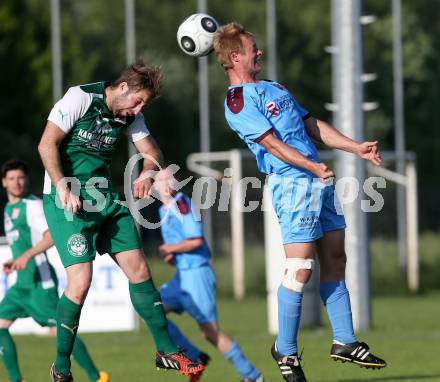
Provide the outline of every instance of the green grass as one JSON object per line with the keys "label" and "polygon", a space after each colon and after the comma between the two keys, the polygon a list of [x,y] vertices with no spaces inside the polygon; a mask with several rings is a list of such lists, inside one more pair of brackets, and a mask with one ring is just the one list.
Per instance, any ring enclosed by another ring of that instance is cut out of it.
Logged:
{"label": "green grass", "polygon": [[[440,366],[438,360],[440,337],[439,319],[440,315],[440,293],[431,292],[418,297],[396,297],[382,296],[373,300],[373,315],[374,329],[360,334],[360,338],[372,345],[372,350],[387,360],[389,366],[381,371],[363,370],[351,364],[334,363],[328,356],[331,338],[329,327],[301,330],[300,346],[304,347],[303,362],[309,381],[318,382],[393,381],[440,381]],[[98,365],[111,373],[113,382],[126,381],[136,382],[155,381],[168,382],[185,380],[172,372],[156,371],[153,365],[154,347],[144,327],[140,332],[92,334],[82,335]],[[273,338],[266,330],[266,312],[264,299],[253,297],[239,303],[224,299],[220,299],[219,306],[220,318],[223,329],[237,340],[247,355],[264,374],[268,382],[281,381],[279,373],[269,354]],[[15,336],[23,371],[28,382],[48,382],[48,368],[54,357],[54,338],[31,336]],[[200,346],[214,358],[202,380],[209,382],[227,382],[240,380],[233,369],[218,353],[202,340],[193,322],[186,317],[174,317],[179,326]],[[76,382],[87,381],[83,373],[75,364],[73,369]],[[6,380],[3,367],[0,371],[0,381]]]}
{"label": "green grass", "polygon": [[[376,237],[371,242],[370,248],[371,258],[371,282],[373,295],[408,295],[405,275],[400,272],[397,250],[397,243],[394,239]],[[432,290],[440,290],[440,279],[438,271],[440,267],[440,232],[427,232],[420,235],[419,242],[420,270],[420,293],[426,293]],[[253,240],[249,240],[246,244],[246,271],[245,275],[247,294],[251,296],[264,296],[266,291],[264,246]],[[217,276],[218,295],[222,297],[233,297],[230,249],[230,241],[224,240],[217,244],[219,251],[214,253],[213,262]],[[174,275],[174,270],[153,255],[149,260],[153,270],[153,275],[158,285]],[[147,248],[147,253],[155,254],[155,247]]]}
{"label": "green grass", "polygon": [[[327,326],[322,328],[301,330],[300,347],[304,347],[303,362],[309,382],[383,382],[440,381],[440,366],[438,361],[440,350],[440,258],[438,250],[440,246],[440,234],[427,233],[420,236],[421,280],[421,293],[416,296],[408,295],[404,280],[399,271],[396,242],[379,238],[372,241],[371,249],[372,257],[373,329],[358,336],[372,346],[372,351],[385,358],[390,366],[380,371],[365,370],[350,364],[335,363],[328,357],[332,334]],[[223,329],[237,340],[247,355],[264,374],[268,382],[281,381],[279,373],[269,354],[269,350],[274,338],[267,333],[265,294],[264,255],[262,247],[257,245],[248,245],[246,255],[246,282],[248,297],[244,302],[238,303],[231,300],[232,290],[231,262],[228,256],[218,256],[214,258],[214,266],[217,274],[220,320]],[[112,382],[144,382],[149,381],[168,382],[186,380],[172,372],[157,372],[153,365],[154,346],[145,328],[143,324],[140,332],[89,334],[82,335],[99,367],[111,372]],[[48,369],[54,358],[54,339],[40,336],[16,336],[19,357],[27,382],[48,381]],[[213,360],[202,380],[208,382],[229,382],[240,380],[233,368],[213,349],[199,335],[196,325],[187,317],[172,317],[192,340],[211,355]],[[150,263],[157,286],[173,276],[174,269],[152,258]],[[82,371],[74,364],[75,382],[87,381]],[[0,365],[0,381],[7,381],[4,369]]]}
{"label": "green grass", "polygon": [[[405,275],[400,272],[397,253],[397,243],[393,240],[381,238],[377,238],[372,241],[371,247],[372,283],[374,295],[386,295],[407,294],[407,288]],[[438,250],[440,247],[440,233],[426,232],[420,236],[419,245],[419,249],[420,271],[419,275],[420,279],[420,294],[426,293],[432,290],[440,290],[440,279],[438,271],[440,268],[440,253]]]}

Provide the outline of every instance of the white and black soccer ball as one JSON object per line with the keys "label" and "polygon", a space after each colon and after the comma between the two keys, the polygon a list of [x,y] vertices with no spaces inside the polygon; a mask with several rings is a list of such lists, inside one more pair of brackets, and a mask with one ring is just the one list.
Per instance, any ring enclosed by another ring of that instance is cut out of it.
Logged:
{"label": "white and black soccer ball", "polygon": [[204,56],[210,53],[213,49],[213,37],[219,26],[218,22],[211,16],[203,13],[198,13],[190,16],[183,21],[180,25],[177,32],[177,40],[180,47],[186,54],[196,57]]}

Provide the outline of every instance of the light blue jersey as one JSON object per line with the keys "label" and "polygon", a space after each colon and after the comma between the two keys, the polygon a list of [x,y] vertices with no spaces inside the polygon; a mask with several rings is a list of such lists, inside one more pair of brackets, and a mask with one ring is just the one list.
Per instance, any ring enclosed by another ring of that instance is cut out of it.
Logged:
{"label": "light blue jersey", "polygon": [[[188,239],[199,238],[204,238],[202,222],[196,219],[192,209],[192,202],[190,198],[182,193],[178,193],[174,198],[174,202],[167,206],[162,205],[159,210],[161,221],[161,232],[163,240],[166,244],[174,244]],[[211,253],[205,240],[204,244],[190,253],[179,253],[175,255],[175,262],[176,268],[180,270],[196,268],[210,264]]]}
{"label": "light blue jersey", "polygon": [[303,121],[310,116],[309,112],[300,106],[291,93],[284,87],[276,82],[263,80],[257,83],[247,83],[230,87],[225,102],[225,115],[229,125],[248,146],[255,155],[259,169],[266,174],[270,173],[295,175],[310,174],[307,170],[300,168],[282,161],[271,154],[258,143],[272,131],[282,141],[295,149],[314,162],[320,162],[317,150],[307,133]]}
{"label": "light blue jersey", "polygon": [[[177,271],[175,276],[160,288],[161,297],[164,304],[170,307],[175,312],[180,314],[185,311],[200,324],[217,321],[216,290],[215,276],[210,264],[211,254],[205,240],[204,244],[193,251],[188,253],[176,253],[174,258]],[[202,222],[196,219],[192,209],[192,203],[190,198],[182,193],[178,193],[175,197],[173,203],[166,206],[162,205],[159,212],[162,223],[161,228],[162,237],[166,244],[174,244],[191,238],[204,238]]]}
{"label": "light blue jersey", "polygon": [[284,87],[276,82],[263,80],[257,83],[247,83],[236,86],[230,86],[225,103],[225,116],[230,126],[248,146],[255,155],[259,169],[266,174],[270,174],[269,183],[272,198],[272,202],[280,224],[283,243],[306,242],[312,242],[318,239],[328,232],[345,228],[345,221],[335,193],[333,185],[324,183],[308,170],[294,166],[279,159],[265,149],[260,143],[267,135],[273,133],[283,142],[293,148],[312,161],[320,162],[317,150],[306,130],[304,122],[311,115],[308,111],[299,105],[291,93]]}
{"label": "light blue jersey", "polygon": [[[175,254],[175,263],[177,271],[174,277],[169,281],[161,286],[160,293],[162,301],[166,308],[178,314],[187,313],[200,325],[204,325],[210,323],[214,324],[218,322],[218,317],[216,299],[216,278],[210,263],[211,254],[205,240],[203,245],[190,253]],[[172,244],[193,238],[204,238],[201,221],[195,218],[192,207],[191,199],[184,194],[180,193],[175,196],[173,203],[161,207],[159,211],[162,223],[161,230],[163,239],[166,244]],[[223,354],[226,359],[231,362],[244,380],[257,380],[261,374],[249,361],[244,355],[237,343],[233,342],[232,346]],[[186,355],[195,361],[200,361],[201,351],[185,337],[174,323],[168,320],[168,328],[171,338],[178,347],[185,351]]]}

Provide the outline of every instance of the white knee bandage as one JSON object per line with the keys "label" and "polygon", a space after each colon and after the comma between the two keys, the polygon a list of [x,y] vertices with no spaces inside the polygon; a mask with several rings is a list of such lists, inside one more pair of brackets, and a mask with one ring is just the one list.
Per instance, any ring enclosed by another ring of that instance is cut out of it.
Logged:
{"label": "white knee bandage", "polygon": [[313,270],[315,260],[311,259],[289,258],[285,260],[286,262],[285,270],[283,279],[282,284],[285,288],[298,292],[302,292],[304,288],[304,283],[298,281],[296,277],[297,272],[302,269],[308,269]]}

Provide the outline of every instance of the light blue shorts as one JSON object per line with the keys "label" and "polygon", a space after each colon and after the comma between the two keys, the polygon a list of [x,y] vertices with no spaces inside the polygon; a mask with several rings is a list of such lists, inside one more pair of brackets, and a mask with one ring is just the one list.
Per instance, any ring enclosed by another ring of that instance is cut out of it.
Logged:
{"label": "light blue shorts", "polygon": [[178,270],[173,279],[163,285],[160,289],[161,298],[163,303],[168,306],[175,312],[179,314],[186,312],[200,324],[216,322],[218,318],[217,314],[216,295],[216,282],[215,275],[211,267],[209,265],[192,269]]}
{"label": "light blue shorts", "polygon": [[301,177],[285,175],[272,174],[269,178],[269,186],[271,193],[273,206],[280,223],[283,244],[293,243],[312,242],[322,237],[325,233],[345,228],[346,226],[342,208],[340,205],[333,185],[324,183],[318,179],[307,176]]}

